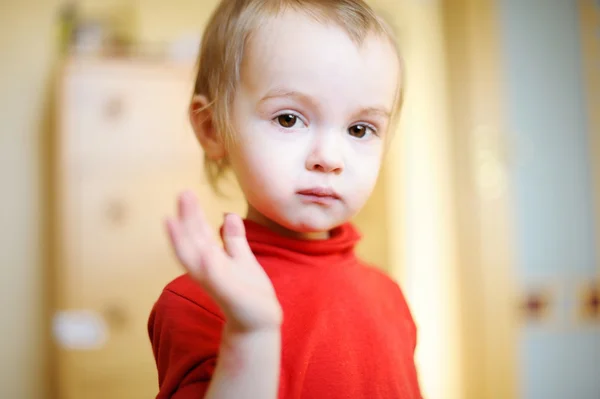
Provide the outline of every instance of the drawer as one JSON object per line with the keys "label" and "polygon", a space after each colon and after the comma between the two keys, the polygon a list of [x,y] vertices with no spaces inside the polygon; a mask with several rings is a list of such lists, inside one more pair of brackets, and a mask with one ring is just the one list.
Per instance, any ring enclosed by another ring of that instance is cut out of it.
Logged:
{"label": "drawer", "polygon": [[[77,280],[70,279],[71,300],[78,303],[87,302],[88,297],[98,298],[128,287],[138,287],[136,296],[146,290],[156,293],[157,289],[182,270],[173,257],[163,225],[164,218],[176,214],[176,197],[183,189],[192,189],[199,197],[208,219],[216,232],[226,211],[245,212],[245,204],[241,194],[225,198],[215,195],[202,176],[202,169],[199,160],[195,168],[185,164],[150,170],[133,169],[112,173],[100,168],[78,174],[76,188],[69,191],[78,198],[69,202],[76,205],[64,219],[69,219],[78,235],[73,241],[78,248],[70,248],[70,252],[77,253],[77,262],[68,265],[64,272],[72,276],[77,276]],[[64,245],[69,246],[69,237],[64,237]]]}
{"label": "drawer", "polygon": [[145,162],[158,162],[162,160],[188,156],[201,157],[201,151],[188,120],[187,111],[192,89],[192,81],[187,75],[173,72],[167,69],[114,68],[75,68],[63,78],[59,136],[59,144],[63,159],[70,164],[87,164],[100,162],[122,164]]}
{"label": "drawer", "polygon": [[64,209],[61,219],[68,220],[76,237],[62,236],[61,245],[67,248],[66,253],[78,254],[58,264],[57,278],[60,283],[60,310],[81,310],[95,314],[104,321],[108,332],[106,342],[100,347],[93,350],[60,350],[60,373],[70,373],[70,380],[77,382],[69,387],[72,397],[93,397],[100,387],[109,384],[115,389],[114,397],[143,398],[149,394],[149,387],[156,388],[156,373],[146,329],[147,318],[154,302],[167,282],[183,272],[171,250],[163,223],[164,217],[176,214],[176,196],[184,189],[192,189],[200,198],[208,217],[216,232],[225,211],[245,212],[245,205],[240,195],[225,199],[216,196],[203,180],[201,164],[200,159],[195,167],[184,164],[153,170],[129,169],[119,173],[110,173],[103,168],[90,169],[82,173],[70,174],[65,186],[72,199],[64,202],[70,206]]}

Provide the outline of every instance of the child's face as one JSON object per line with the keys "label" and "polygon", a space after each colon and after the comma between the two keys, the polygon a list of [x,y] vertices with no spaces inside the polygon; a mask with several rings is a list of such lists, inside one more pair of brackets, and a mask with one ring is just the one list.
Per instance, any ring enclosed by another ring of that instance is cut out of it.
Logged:
{"label": "child's face", "polygon": [[229,151],[232,167],[250,206],[249,217],[299,233],[325,232],[347,221],[361,209],[371,193],[379,173],[387,129],[399,79],[399,63],[393,46],[386,40],[372,35],[359,48],[340,27],[321,25],[300,13],[288,12],[276,18],[255,33],[249,43],[241,70],[241,80],[234,99],[232,121],[237,140]]}

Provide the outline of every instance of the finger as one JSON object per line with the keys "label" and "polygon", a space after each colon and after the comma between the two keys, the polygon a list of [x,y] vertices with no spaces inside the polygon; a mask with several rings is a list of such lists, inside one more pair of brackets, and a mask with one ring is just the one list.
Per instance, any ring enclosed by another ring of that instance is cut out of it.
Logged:
{"label": "finger", "polygon": [[178,221],[167,219],[165,223],[170,241],[175,254],[182,264],[187,270],[188,272],[197,273],[198,271],[198,265],[201,261],[198,253],[192,241],[183,227]]}
{"label": "finger", "polygon": [[200,245],[217,245],[217,244],[210,226],[194,194],[190,191],[186,191],[179,197],[179,214],[182,222],[189,235]]}
{"label": "finger", "polygon": [[211,247],[206,249],[202,252],[201,256],[203,268],[203,286],[214,296],[222,297],[228,281],[225,263],[227,260],[223,251],[220,247]]}
{"label": "finger", "polygon": [[209,292],[222,291],[220,286],[223,279],[223,271],[221,267],[226,259],[222,249],[218,247],[202,247],[190,237],[183,225],[179,222],[172,220],[167,220],[167,228],[172,245],[179,260],[188,273]]}
{"label": "finger", "polygon": [[222,237],[226,253],[231,257],[235,259],[250,259],[254,257],[247,241],[244,224],[240,217],[234,214],[226,214],[222,231]]}
{"label": "finger", "polygon": [[197,242],[193,242],[183,227],[179,225],[179,233],[175,223],[171,229],[176,250],[177,256],[191,277],[204,288],[209,295],[218,302],[221,306],[226,303],[226,298],[231,297],[232,293],[230,288],[227,263],[230,261],[221,247],[217,245],[209,246],[200,246]]}

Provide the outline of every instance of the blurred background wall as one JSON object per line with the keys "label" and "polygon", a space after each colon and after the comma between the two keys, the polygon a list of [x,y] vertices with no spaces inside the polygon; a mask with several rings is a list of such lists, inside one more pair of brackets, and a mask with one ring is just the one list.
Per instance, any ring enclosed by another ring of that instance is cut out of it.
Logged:
{"label": "blurred background wall", "polygon": [[[45,398],[48,390],[47,335],[48,330],[43,306],[47,297],[47,254],[45,230],[48,220],[46,201],[48,193],[44,182],[49,173],[47,162],[47,149],[52,120],[51,107],[55,75],[59,62],[59,29],[57,25],[60,9],[64,2],[53,0],[3,0],[0,4],[0,117],[2,124],[0,135],[0,171],[2,186],[0,204],[0,219],[5,227],[0,234],[0,262],[2,273],[0,280],[0,306],[3,320],[0,324],[0,352],[3,358],[0,376],[0,398]],[[155,0],[139,1],[80,1],[85,12],[96,15],[112,9],[122,10],[132,6],[135,10],[134,29],[143,42],[162,43],[178,37],[197,33],[208,17],[216,2],[207,0],[168,2]]]}

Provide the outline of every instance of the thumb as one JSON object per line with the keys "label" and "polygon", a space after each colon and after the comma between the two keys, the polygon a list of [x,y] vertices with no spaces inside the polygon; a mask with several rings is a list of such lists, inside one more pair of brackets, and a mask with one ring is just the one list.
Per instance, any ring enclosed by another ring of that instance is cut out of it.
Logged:
{"label": "thumb", "polygon": [[245,258],[251,256],[253,256],[246,238],[245,228],[243,222],[240,217],[234,214],[225,214],[224,222],[221,234],[225,250],[230,257],[235,258]]}

